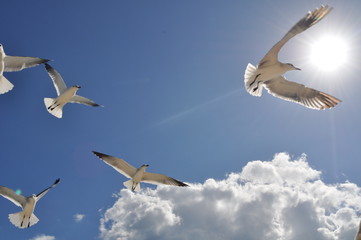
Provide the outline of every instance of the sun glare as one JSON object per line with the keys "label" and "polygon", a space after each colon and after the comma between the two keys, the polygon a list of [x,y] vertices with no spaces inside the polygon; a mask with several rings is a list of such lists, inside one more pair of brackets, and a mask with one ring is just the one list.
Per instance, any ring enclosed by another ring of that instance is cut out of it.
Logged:
{"label": "sun glare", "polygon": [[345,41],[339,37],[335,36],[326,36],[321,39],[313,44],[312,46],[310,58],[311,62],[317,66],[320,70],[327,71],[331,71],[336,70],[344,64],[346,63],[347,57],[347,45]]}

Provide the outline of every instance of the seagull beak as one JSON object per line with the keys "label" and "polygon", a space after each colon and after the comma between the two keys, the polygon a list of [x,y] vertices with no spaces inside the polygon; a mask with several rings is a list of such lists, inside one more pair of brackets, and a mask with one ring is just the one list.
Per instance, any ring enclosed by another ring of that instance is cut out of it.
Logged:
{"label": "seagull beak", "polygon": [[299,68],[295,67],[295,70],[302,70]]}

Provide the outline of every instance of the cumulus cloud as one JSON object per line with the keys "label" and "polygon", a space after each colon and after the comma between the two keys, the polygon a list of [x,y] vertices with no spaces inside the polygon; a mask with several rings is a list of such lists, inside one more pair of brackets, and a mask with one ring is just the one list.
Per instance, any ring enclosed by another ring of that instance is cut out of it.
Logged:
{"label": "cumulus cloud", "polygon": [[361,189],[355,184],[348,182],[336,184],[326,184],[321,179],[321,172],[311,168],[307,162],[305,154],[294,160],[286,153],[275,154],[273,161],[253,161],[248,163],[241,172],[228,174],[223,180],[208,179],[202,184],[194,184],[188,188],[161,186],[154,190],[145,188],[139,193],[135,194],[126,189],[121,190],[115,203],[112,207],[106,210],[100,221],[100,237],[105,240],[114,239],[140,240],[151,239],[167,240],[186,239],[208,240],[213,239],[245,239],[250,240],[257,239],[302,240],[306,239],[321,240],[353,239],[357,231],[359,220],[358,213],[361,208]]}
{"label": "cumulus cloud", "polygon": [[73,216],[75,221],[78,222],[80,222],[84,219],[85,215],[83,214],[76,214]]}
{"label": "cumulus cloud", "polygon": [[29,240],[55,240],[55,237],[53,236],[49,236],[42,234],[41,235],[37,235],[37,236]]}

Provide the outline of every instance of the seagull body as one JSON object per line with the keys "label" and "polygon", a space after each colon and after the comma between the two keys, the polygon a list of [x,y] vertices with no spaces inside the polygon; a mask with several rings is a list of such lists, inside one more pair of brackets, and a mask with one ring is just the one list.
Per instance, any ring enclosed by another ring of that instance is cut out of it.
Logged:
{"label": "seagull body", "polygon": [[3,94],[11,90],[15,86],[3,76],[3,72],[7,72],[20,71],[24,69],[24,68],[28,68],[36,66],[40,64],[48,62],[50,60],[32,57],[7,56],[4,51],[3,47],[0,43],[0,94]]}
{"label": "seagull body", "polygon": [[127,188],[133,191],[140,191],[140,182],[144,182],[157,185],[162,184],[180,186],[184,187],[189,185],[172,178],[162,174],[153,173],[145,172],[146,168],[150,165],[145,164],[138,168],[133,167],[128,163],[122,159],[101,153],[93,151],[94,154],[106,163],[125,176],[131,179],[123,183]]}
{"label": "seagull body", "polygon": [[44,98],[44,102],[48,112],[58,118],[62,118],[62,110],[65,104],[69,103],[79,103],[95,107],[102,106],[87,98],[75,94],[80,88],[80,86],[76,85],[67,88],[65,83],[63,79],[59,73],[53,68],[49,64],[45,64],[45,68],[52,80],[58,96],[57,98]]}
{"label": "seagull body", "polygon": [[327,6],[322,6],[309,13],[293,26],[279,42],[275,44],[259,63],[256,67],[249,63],[245,71],[244,80],[246,89],[252,96],[261,96],[263,86],[267,89],[269,93],[276,97],[289,101],[298,103],[306,107],[319,110],[333,107],[341,101],[341,100],[327,94],[294,82],[289,81],[284,77],[282,75],[291,70],[302,70],[289,63],[281,63],[278,59],[278,54],[283,45],[296,35],[304,31],[320,21],[322,19],[333,9]]}
{"label": "seagull body", "polygon": [[58,178],[54,183],[54,184],[44,190],[37,195],[33,194],[29,197],[25,197],[4,186],[0,186],[0,195],[7,199],[11,201],[16,205],[24,209],[20,212],[12,214],[9,214],[9,219],[11,223],[20,228],[24,228],[29,227],[37,223],[39,220],[33,213],[37,202],[52,188],[56,186],[60,181]]}

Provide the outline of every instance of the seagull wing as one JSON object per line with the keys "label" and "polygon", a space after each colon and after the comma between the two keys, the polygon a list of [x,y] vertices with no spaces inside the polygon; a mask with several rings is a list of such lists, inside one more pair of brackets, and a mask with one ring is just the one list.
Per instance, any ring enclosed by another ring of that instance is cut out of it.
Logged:
{"label": "seagull wing", "polygon": [[361,222],[360,220],[359,227],[359,228],[357,233],[354,239],[355,240],[361,240]]}
{"label": "seagull wing", "polygon": [[3,186],[0,186],[0,195],[14,203],[16,205],[20,207],[24,206],[26,202],[26,198],[24,196],[16,194],[13,190]]}
{"label": "seagull wing", "polygon": [[78,95],[75,95],[71,97],[69,102],[74,103],[84,104],[87,105],[95,107],[100,106],[102,106],[89,99]]}
{"label": "seagull wing", "polygon": [[66,85],[63,79],[59,73],[53,68],[48,64],[45,64],[46,71],[47,71],[52,80],[58,96],[62,93],[67,89]]}
{"label": "seagull wing", "polygon": [[44,190],[38,194],[37,193],[36,200],[37,201],[39,201],[48,191],[56,186],[60,181],[60,179],[56,179],[56,181],[49,187]]}
{"label": "seagull wing", "polygon": [[310,88],[298,83],[289,81],[282,76],[277,77],[272,79],[264,82],[265,86],[270,94],[276,97],[289,101],[295,102],[305,106],[306,107],[319,110],[333,107],[338,104],[341,100],[320,91]]}
{"label": "seagull wing", "polygon": [[45,63],[49,61],[48,59],[44,59],[33,57],[29,57],[9,56],[5,56],[4,61],[4,71],[7,72],[19,71],[25,68],[28,68],[36,66],[40,64]]}
{"label": "seagull wing", "polygon": [[93,151],[93,153],[106,163],[112,167],[120,173],[129,178],[132,178],[136,172],[137,169],[129,164],[125,161],[123,159],[117,158],[112,156],[97,152]]}
{"label": "seagull wing", "polygon": [[180,186],[188,186],[188,185],[184,183],[172,178],[162,174],[153,173],[145,172],[144,173],[141,181],[144,182],[158,185],[161,184],[171,185]]}
{"label": "seagull wing", "polygon": [[280,50],[286,42],[296,35],[304,31],[320,21],[322,19],[330,12],[331,12],[332,8],[326,5],[316,9],[314,11],[310,12],[295,24],[286,34],[282,39],[273,46],[260,62],[259,61],[258,67],[271,65],[276,63],[278,60],[278,54]]}

